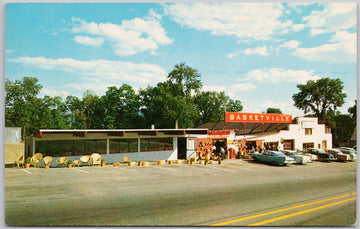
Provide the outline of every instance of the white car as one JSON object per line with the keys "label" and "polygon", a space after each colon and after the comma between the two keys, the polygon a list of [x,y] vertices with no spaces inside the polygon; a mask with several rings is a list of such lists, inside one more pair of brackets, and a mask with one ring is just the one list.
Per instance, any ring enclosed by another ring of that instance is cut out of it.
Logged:
{"label": "white car", "polygon": [[309,153],[304,150],[302,151],[296,151],[298,152],[302,155],[306,156],[310,156],[312,161],[318,161],[319,159],[317,155]]}
{"label": "white car", "polygon": [[281,152],[290,157],[294,158],[296,162],[296,163],[301,164],[311,163],[312,161],[312,157],[307,155],[303,155],[295,151],[287,150],[281,150]]}

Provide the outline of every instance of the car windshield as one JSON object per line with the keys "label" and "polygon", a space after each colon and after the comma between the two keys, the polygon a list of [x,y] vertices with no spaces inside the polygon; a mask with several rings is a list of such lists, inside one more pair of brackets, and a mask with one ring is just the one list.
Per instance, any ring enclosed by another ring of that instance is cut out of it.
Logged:
{"label": "car windshield", "polygon": [[353,153],[357,152],[353,149],[351,148],[341,148],[343,149],[350,152],[355,152]]}

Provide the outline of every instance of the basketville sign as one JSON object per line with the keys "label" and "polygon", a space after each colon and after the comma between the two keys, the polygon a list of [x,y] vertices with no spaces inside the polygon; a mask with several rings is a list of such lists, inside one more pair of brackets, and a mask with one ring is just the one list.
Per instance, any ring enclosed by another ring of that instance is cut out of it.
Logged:
{"label": "basketville sign", "polygon": [[253,113],[248,113],[230,112],[226,112],[225,115],[225,121],[228,122],[240,122],[244,123],[248,122],[267,123],[292,123],[292,115],[282,114],[273,114]]}

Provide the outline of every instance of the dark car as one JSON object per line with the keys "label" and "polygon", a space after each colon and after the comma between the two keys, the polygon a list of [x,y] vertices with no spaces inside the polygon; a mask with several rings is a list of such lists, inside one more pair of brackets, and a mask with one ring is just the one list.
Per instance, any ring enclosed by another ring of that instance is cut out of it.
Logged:
{"label": "dark car", "polygon": [[354,149],[346,147],[340,147],[339,149],[342,153],[350,155],[352,161],[355,161],[357,158],[357,153]]}
{"label": "dark car", "polygon": [[313,154],[318,156],[319,161],[324,161],[329,162],[337,159],[331,154],[326,153],[325,151],[321,149],[309,148],[304,152],[308,153]]}
{"label": "dark car", "polygon": [[338,161],[342,161],[343,162],[352,160],[350,155],[349,154],[345,154],[343,153],[338,149],[325,149],[326,152],[335,156],[335,157]]}

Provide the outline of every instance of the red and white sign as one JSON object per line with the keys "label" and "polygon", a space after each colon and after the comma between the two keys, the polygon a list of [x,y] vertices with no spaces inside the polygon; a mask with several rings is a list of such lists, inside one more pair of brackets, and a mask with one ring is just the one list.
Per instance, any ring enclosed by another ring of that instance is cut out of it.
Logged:
{"label": "red and white sign", "polygon": [[273,114],[253,113],[248,113],[230,112],[226,112],[225,115],[225,121],[228,122],[240,122],[244,123],[248,122],[259,123],[292,123],[292,115],[282,114]]}
{"label": "red and white sign", "polygon": [[230,137],[230,131],[218,130],[209,130],[208,132],[208,136],[212,138],[226,137]]}

